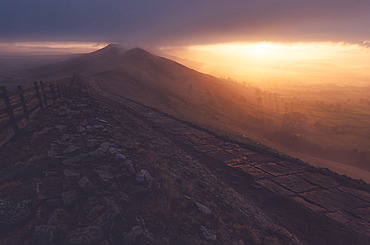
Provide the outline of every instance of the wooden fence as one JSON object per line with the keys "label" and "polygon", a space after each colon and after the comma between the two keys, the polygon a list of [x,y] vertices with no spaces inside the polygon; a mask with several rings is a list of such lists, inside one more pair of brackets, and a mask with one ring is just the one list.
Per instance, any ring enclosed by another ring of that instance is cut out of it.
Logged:
{"label": "wooden fence", "polygon": [[9,92],[5,86],[0,86],[0,133],[10,128],[12,128],[15,135],[19,134],[19,130],[21,126],[20,123],[26,121],[26,125],[30,120],[31,115],[39,110],[43,111],[46,106],[55,102],[63,97],[67,97],[71,92],[71,86],[67,86],[62,84],[54,84],[50,83],[46,86],[41,80],[39,83],[35,82],[33,88],[23,89],[18,85],[16,91]]}

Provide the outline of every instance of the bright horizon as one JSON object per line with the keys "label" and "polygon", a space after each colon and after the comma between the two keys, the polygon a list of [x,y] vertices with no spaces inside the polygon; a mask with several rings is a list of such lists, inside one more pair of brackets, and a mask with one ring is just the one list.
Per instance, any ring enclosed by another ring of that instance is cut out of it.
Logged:
{"label": "bright horizon", "polygon": [[270,82],[274,79],[278,81],[291,82],[298,81],[312,83],[353,83],[353,85],[362,85],[367,82],[370,83],[370,50],[368,47],[358,44],[323,42],[280,43],[263,41],[264,42],[229,43],[205,45],[197,45],[186,47],[162,47],[159,51],[173,56],[203,63],[197,69],[203,72],[222,77],[234,79],[240,81],[257,82],[266,81]]}
{"label": "bright horizon", "polygon": [[[307,83],[331,83],[359,85],[366,85],[370,83],[370,48],[365,45],[340,42],[306,42],[284,43],[263,41],[261,42],[234,42],[217,44],[201,45],[177,46],[147,47],[142,47],[156,54],[170,58],[199,71],[220,77],[232,79],[241,82],[247,82],[263,86],[270,85],[277,86],[281,84],[294,82]],[[20,54],[37,55],[49,55],[84,53],[89,53],[104,47],[110,43],[83,42],[18,42],[14,43],[0,43],[0,55]],[[128,49],[136,46],[124,46]],[[192,62],[197,62],[196,66],[192,66]]]}

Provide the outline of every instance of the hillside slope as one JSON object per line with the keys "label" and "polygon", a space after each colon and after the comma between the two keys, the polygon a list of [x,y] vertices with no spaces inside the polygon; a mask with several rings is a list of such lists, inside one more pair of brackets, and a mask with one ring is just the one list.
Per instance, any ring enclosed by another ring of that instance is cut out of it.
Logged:
{"label": "hillside slope", "polygon": [[[264,104],[261,96],[267,96],[272,103],[275,98],[273,94],[250,86],[218,78],[195,71],[168,59],[157,56],[139,48],[126,50],[117,45],[111,44],[104,48],[57,64],[42,67],[29,73],[33,79],[49,81],[57,79],[69,81],[74,72],[95,83],[102,89],[112,94],[131,99],[166,112],[178,118],[196,123],[212,130],[248,140],[244,135],[258,142],[290,155],[312,161],[312,158],[306,157],[304,151],[300,156],[297,151],[277,143],[282,137],[266,139],[266,135],[273,135],[281,129],[281,111],[273,110]],[[369,181],[368,173],[365,168],[353,161],[327,164],[328,162],[316,156],[313,164],[324,167],[330,167],[342,174]]]}
{"label": "hillside slope", "polygon": [[[367,191],[345,183],[337,176],[316,170],[298,161],[279,157],[256,147],[250,147],[221,137],[208,131],[180,121],[158,111],[126,99],[100,96],[98,90],[89,90],[90,94],[80,92],[49,106],[24,130],[0,151],[1,158],[5,163],[0,166],[0,244],[159,244],[228,244],[232,245],[253,244],[318,244],[328,245],[367,244],[369,227],[368,210],[370,203]],[[76,91],[85,91],[82,87]]]}
{"label": "hillside slope", "polygon": [[234,83],[195,71],[175,62],[152,54],[140,48],[125,50],[117,45],[112,44],[100,50],[67,61],[34,70],[29,74],[35,78],[47,80],[58,78],[69,77],[74,73],[94,79],[101,88],[111,93],[123,96],[160,109],[183,118],[192,118],[196,121],[206,121],[213,120],[221,125],[232,124],[239,127],[257,129],[269,126],[269,119],[275,116],[259,105],[257,95],[249,88],[240,84]]}

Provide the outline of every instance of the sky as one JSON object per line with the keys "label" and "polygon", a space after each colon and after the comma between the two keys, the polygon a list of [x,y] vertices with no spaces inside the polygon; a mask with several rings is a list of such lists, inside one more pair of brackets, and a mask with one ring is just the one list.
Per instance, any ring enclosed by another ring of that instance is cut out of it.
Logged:
{"label": "sky", "polygon": [[96,44],[113,42],[131,46],[176,46],[205,45],[235,42],[281,42],[285,43],[296,42],[334,42],[355,43],[370,47],[370,0],[312,0],[308,1],[290,0],[190,0],[183,1],[173,0],[44,0],[1,0],[0,17],[0,43],[7,44],[35,42],[87,42]]}

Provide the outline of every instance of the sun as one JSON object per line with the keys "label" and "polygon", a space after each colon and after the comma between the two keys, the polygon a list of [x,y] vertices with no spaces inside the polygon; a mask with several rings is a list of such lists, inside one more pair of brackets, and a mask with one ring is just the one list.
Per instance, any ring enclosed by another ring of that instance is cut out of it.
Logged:
{"label": "sun", "polygon": [[260,43],[253,44],[248,47],[248,52],[252,57],[256,57],[256,58],[260,57],[264,57],[268,56],[273,55],[274,51],[275,53],[277,49],[277,46],[271,43],[262,42]]}

